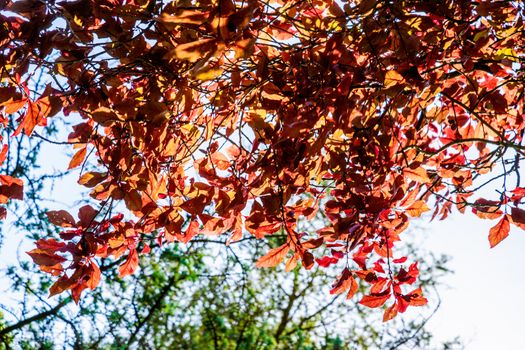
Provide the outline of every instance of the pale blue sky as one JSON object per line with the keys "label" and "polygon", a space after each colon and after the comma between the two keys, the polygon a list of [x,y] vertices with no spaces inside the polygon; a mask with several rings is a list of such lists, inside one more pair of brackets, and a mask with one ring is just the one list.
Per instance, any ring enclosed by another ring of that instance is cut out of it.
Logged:
{"label": "pale blue sky", "polygon": [[525,309],[525,232],[517,228],[512,228],[509,237],[494,248],[490,249],[487,237],[489,228],[496,222],[478,219],[475,215],[469,213],[464,215],[455,214],[442,222],[433,222],[425,226],[428,230],[428,237],[424,244],[426,248],[436,253],[444,253],[451,256],[452,260],[448,266],[456,272],[443,278],[449,288],[440,287],[441,307],[429,322],[428,328],[437,339],[447,340],[457,335],[461,336],[468,350],[503,349],[508,350],[525,348],[525,333],[523,329]]}

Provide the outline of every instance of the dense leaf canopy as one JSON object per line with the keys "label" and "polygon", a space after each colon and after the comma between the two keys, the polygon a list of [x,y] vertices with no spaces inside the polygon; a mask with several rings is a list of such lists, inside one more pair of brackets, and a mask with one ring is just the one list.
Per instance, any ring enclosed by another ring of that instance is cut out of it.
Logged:
{"label": "dense leaf canopy", "polygon": [[[430,0],[350,1],[314,0],[282,1],[184,0],[164,2],[151,0],[3,1],[0,16],[0,104],[5,128],[12,127],[14,136],[22,133],[39,137],[38,128],[47,124],[49,118],[82,117],[65,142],[76,149],[69,168],[81,167],[80,184],[90,188],[97,205],[82,207],[76,217],[64,210],[48,212],[49,221],[63,228],[61,240],[41,239],[29,254],[42,270],[58,277],[50,290],[52,296],[69,289],[77,302],[83,289],[96,287],[100,281],[99,257],[125,258],[119,269],[121,277],[135,272],[141,254],[147,254],[153,242],[188,242],[198,235],[228,235],[230,243],[252,235],[258,239],[277,234],[286,235],[286,241],[257,260],[258,267],[272,267],[284,260],[289,271],[300,262],[305,268],[338,264],[342,272],[333,285],[332,294],[355,295],[358,277],[372,285],[360,303],[378,308],[390,300],[384,319],[426,302],[419,288],[410,287],[418,277],[418,263],[392,249],[411,219],[429,211],[442,220],[453,210],[471,210],[481,218],[498,220],[488,236],[493,247],[508,235],[511,223],[525,229],[525,213],[521,204],[525,189],[520,187],[519,164],[524,155],[523,128],[524,54],[523,3],[508,1]],[[22,198],[22,181],[6,175],[0,177],[0,203]],[[481,198],[478,191],[493,179],[503,179],[501,188],[490,198]],[[310,220],[319,213],[327,219],[323,225],[308,231],[299,230],[301,220]],[[45,87],[34,85],[37,73],[48,78]],[[18,115],[17,125],[8,125],[8,115]],[[3,159],[9,142],[4,140]]]}

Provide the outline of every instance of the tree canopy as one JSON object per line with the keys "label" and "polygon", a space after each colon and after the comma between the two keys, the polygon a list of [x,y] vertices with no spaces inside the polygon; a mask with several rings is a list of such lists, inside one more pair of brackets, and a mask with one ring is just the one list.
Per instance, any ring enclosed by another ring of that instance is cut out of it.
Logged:
{"label": "tree canopy", "polygon": [[[426,304],[421,288],[413,287],[419,273],[417,262],[394,249],[411,219],[431,210],[432,218],[445,219],[452,210],[470,210],[483,219],[497,220],[488,231],[490,246],[495,246],[508,235],[511,224],[525,229],[524,188],[520,186],[519,166],[525,151],[523,139],[524,4],[510,1],[429,0],[349,1],[315,0],[280,1],[187,0],[167,1],[143,0],[0,1],[0,80],[0,121],[13,138],[21,134],[42,139],[38,130],[57,119],[79,118],[66,140],[54,141],[75,148],[68,168],[81,168],[79,184],[91,189],[92,204],[83,206],[76,215],[64,209],[46,213],[49,221],[62,229],[59,238],[40,238],[29,254],[40,268],[56,278],[49,291],[52,296],[69,290],[77,303],[84,289],[95,289],[101,280],[100,260],[110,257],[117,261],[120,277],[135,273],[140,257],[154,248],[174,241],[188,243],[198,235],[227,235],[229,244],[250,237],[261,239],[284,234],[285,240],[257,260],[257,267],[273,267],[284,261],[286,269],[338,266],[340,273],[329,292],[352,298],[358,288],[357,278],[371,285],[359,303],[374,308],[387,304],[383,318],[388,321],[409,307]],[[23,180],[7,174],[0,176],[0,203],[23,198]],[[501,181],[501,187],[489,197],[479,192],[492,181]],[[304,230],[301,222],[318,216],[324,217],[319,226]],[[10,141],[5,137],[0,160],[9,163]]]}

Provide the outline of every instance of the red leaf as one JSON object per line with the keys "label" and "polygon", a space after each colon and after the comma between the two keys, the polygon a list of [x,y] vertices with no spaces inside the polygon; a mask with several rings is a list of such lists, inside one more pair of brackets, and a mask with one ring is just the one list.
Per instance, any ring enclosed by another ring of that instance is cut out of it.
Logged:
{"label": "red leaf", "polygon": [[418,288],[405,295],[397,295],[396,299],[398,303],[398,312],[404,313],[409,306],[422,306],[427,304],[427,299],[422,296],[422,288]]}
{"label": "red leaf", "polygon": [[382,306],[390,297],[390,292],[387,292],[387,293],[379,295],[365,295],[359,302],[359,304],[372,308],[376,308]]}
{"label": "red leaf", "polygon": [[489,234],[489,240],[491,248],[495,247],[498,244],[508,236],[510,229],[509,219],[508,218],[506,214],[495,226],[490,229]]}
{"label": "red leaf", "polygon": [[339,260],[338,258],[330,256],[324,256],[324,257],[316,259],[316,261],[320,266],[324,267],[328,267],[333,264],[337,263]]}
{"label": "red leaf", "polygon": [[519,227],[523,229],[525,229],[525,210],[515,207],[511,207],[511,214],[510,216],[512,223]]}
{"label": "red leaf", "polygon": [[407,261],[408,258],[406,257],[402,257],[400,258],[391,260],[395,263],[405,263],[403,262]]}
{"label": "red leaf", "polygon": [[131,249],[127,259],[123,264],[119,266],[118,271],[119,269],[119,277],[123,277],[134,273],[138,266],[138,255],[136,249]]}
{"label": "red leaf", "polygon": [[50,222],[54,225],[62,227],[72,227],[76,224],[75,220],[72,215],[70,215],[67,211],[63,210],[58,210],[60,211],[50,211],[46,212],[46,214]]}
{"label": "red leaf", "polygon": [[81,226],[85,228],[89,226],[93,223],[95,218],[98,214],[98,211],[93,208],[89,205],[85,205],[79,209],[78,215],[80,222]]}
{"label": "red leaf", "polygon": [[266,255],[258,259],[256,266],[260,268],[263,267],[273,267],[279,264],[284,258],[290,250],[289,244],[285,242],[285,244],[279,247],[269,250]]}
{"label": "red leaf", "polygon": [[141,252],[141,254],[147,254],[151,252],[151,249],[149,245],[148,244],[144,244],[143,248]]}
{"label": "red leaf", "polygon": [[42,249],[41,249],[36,248],[26,253],[30,255],[33,260],[37,265],[48,266],[53,266],[63,262],[67,260],[63,257]]}
{"label": "red leaf", "polygon": [[61,251],[67,245],[63,242],[59,242],[54,239],[55,238],[52,238],[48,239],[41,239],[36,242],[37,248],[44,250],[51,251]]}
{"label": "red leaf", "polygon": [[314,265],[314,258],[313,254],[307,251],[303,253],[301,259],[302,257],[302,263],[306,270],[307,270],[311,269]]}
{"label": "red leaf", "polygon": [[350,299],[354,296],[358,289],[358,285],[351,272],[346,267],[343,271],[341,276],[337,282],[330,291],[330,294],[340,294],[348,290],[346,298]]}
{"label": "red leaf", "polygon": [[0,204],[4,204],[8,202],[9,199],[14,199],[23,200],[23,183],[21,179],[14,178],[10,176],[6,175],[0,175]]}

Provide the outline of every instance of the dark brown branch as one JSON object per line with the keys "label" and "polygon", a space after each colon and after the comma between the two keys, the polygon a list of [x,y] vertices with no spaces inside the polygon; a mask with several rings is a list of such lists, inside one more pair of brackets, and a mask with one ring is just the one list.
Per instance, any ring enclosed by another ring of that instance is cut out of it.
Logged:
{"label": "dark brown branch", "polygon": [[50,316],[57,314],[59,310],[72,301],[72,297],[68,297],[64,299],[53,308],[35,315],[26,319],[20,321],[12,325],[0,330],[0,340],[3,340],[6,335],[12,332],[22,328],[32,323],[37,321],[42,320]]}

